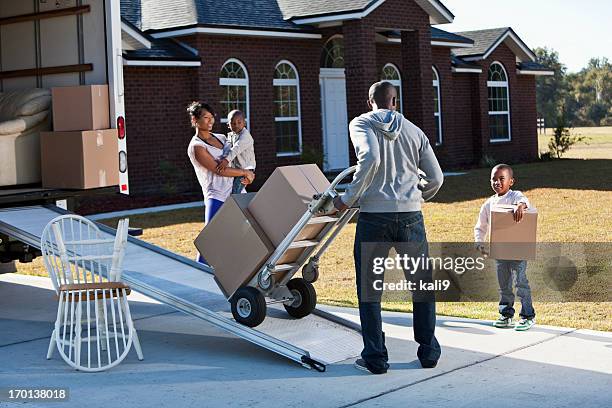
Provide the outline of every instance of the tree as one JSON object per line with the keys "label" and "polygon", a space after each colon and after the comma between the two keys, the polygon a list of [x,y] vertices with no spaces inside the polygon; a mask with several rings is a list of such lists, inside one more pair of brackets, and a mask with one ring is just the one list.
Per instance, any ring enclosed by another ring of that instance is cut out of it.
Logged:
{"label": "tree", "polygon": [[557,118],[559,110],[566,97],[567,89],[565,78],[567,67],[559,61],[559,55],[555,50],[545,47],[534,49],[537,58],[536,62],[545,66],[554,71],[554,76],[537,76],[536,81],[537,109],[540,116],[544,117],[546,123],[554,123]]}
{"label": "tree", "polygon": [[597,126],[612,121],[612,65],[607,58],[592,58],[586,67],[577,74],[571,74],[567,76],[568,92],[565,103],[572,117],[568,117],[572,125],[593,126]]}
{"label": "tree", "polygon": [[550,153],[556,157],[561,158],[563,154],[569,150],[571,146],[585,140],[587,137],[576,135],[572,135],[570,130],[567,126],[565,111],[565,107],[562,107],[557,118],[556,127],[548,145]]}

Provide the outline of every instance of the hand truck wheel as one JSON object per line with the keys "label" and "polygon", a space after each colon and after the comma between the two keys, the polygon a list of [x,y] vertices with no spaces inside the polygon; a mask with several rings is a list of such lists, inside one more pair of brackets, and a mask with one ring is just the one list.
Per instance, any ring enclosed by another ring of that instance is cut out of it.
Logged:
{"label": "hand truck wheel", "polygon": [[247,286],[238,289],[232,297],[230,301],[232,314],[235,320],[240,323],[249,327],[254,327],[262,323],[266,316],[266,307],[267,309],[265,298],[259,290],[253,287]]}
{"label": "hand truck wheel", "polygon": [[310,314],[316,306],[317,300],[316,292],[312,284],[301,278],[295,278],[287,282],[287,286],[294,298],[292,302],[288,304],[284,304],[284,307],[289,315],[296,318],[302,318]]}

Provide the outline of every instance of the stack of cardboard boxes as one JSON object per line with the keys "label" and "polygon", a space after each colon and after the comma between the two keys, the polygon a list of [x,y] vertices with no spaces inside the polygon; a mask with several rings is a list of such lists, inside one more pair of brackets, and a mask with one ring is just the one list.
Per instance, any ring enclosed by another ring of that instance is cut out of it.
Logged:
{"label": "stack of cardboard boxes", "polygon": [[110,129],[109,98],[108,85],[88,85],[86,86],[60,87],[52,88],[53,132],[41,132],[41,143],[42,187],[49,188],[86,189],[117,185],[119,181],[118,166],[118,142],[116,129]]}
{"label": "stack of cardboard boxes", "polygon": [[[224,203],[220,210],[195,240],[195,245],[206,260],[215,270],[215,279],[228,299],[240,287],[248,283],[266,260],[274,251],[308,209],[309,204],[315,194],[323,193],[329,186],[329,182],[319,168],[313,164],[277,168],[257,193],[231,195]],[[306,225],[295,241],[303,241],[315,239],[326,225],[322,223]],[[302,254],[306,248],[291,248],[276,264],[285,264],[295,262]],[[277,276],[276,281],[283,277]]]}

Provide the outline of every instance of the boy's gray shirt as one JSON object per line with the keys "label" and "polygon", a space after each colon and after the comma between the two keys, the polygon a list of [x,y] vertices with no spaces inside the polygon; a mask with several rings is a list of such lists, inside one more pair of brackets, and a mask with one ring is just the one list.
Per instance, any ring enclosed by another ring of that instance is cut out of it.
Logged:
{"label": "boy's gray shirt", "polygon": [[256,163],[254,149],[254,140],[247,128],[245,126],[239,134],[232,132],[228,132],[228,140],[230,143],[224,147],[223,156],[231,164],[234,160],[238,168],[245,169],[250,169],[252,170],[256,168]]}
{"label": "boy's gray shirt", "polygon": [[[381,109],[360,115],[351,121],[349,126],[350,136],[356,152],[357,160],[357,168],[352,181],[341,198],[344,203],[350,206],[359,200],[360,212],[403,212],[420,211],[422,202],[431,199],[437,192],[443,183],[443,174],[427,137],[422,130],[406,119],[401,113],[385,109]],[[420,175],[419,170],[424,173]]]}

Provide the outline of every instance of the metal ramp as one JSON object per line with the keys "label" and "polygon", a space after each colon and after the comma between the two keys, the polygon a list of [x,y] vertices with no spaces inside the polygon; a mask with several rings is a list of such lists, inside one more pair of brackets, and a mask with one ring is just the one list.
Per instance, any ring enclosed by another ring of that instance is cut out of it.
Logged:
{"label": "metal ramp", "polygon": [[[357,356],[362,348],[361,336],[352,323],[318,311],[302,319],[292,319],[280,305],[270,305],[265,321],[255,329],[244,326],[234,321],[231,314],[230,305],[213,279],[212,271],[209,267],[133,237],[129,237],[124,262],[123,280],[135,290],[178,310],[202,319],[241,338],[299,363],[306,367],[323,371],[327,365]],[[0,209],[0,232],[36,248],[40,248],[40,237],[45,226],[54,218],[67,212],[55,206],[31,206]],[[98,224],[102,231],[114,237],[114,229]]]}

